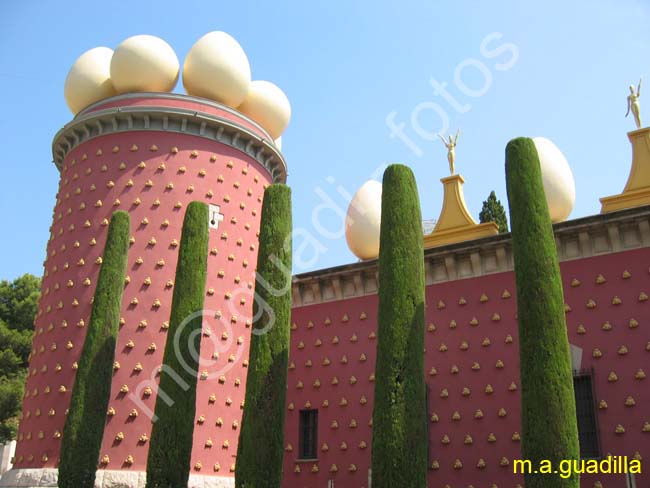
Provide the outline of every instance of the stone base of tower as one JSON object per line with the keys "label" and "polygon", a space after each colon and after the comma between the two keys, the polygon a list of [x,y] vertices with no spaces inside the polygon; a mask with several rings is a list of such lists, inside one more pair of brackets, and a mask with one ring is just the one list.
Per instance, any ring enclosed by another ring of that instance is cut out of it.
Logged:
{"label": "stone base of tower", "polygon": [[[0,478],[0,488],[30,488],[57,487],[58,470],[51,468],[41,469],[13,469],[3,474]],[[95,483],[95,488],[144,488],[146,481],[146,472],[142,471],[108,470],[98,470]],[[234,488],[234,477],[229,477],[190,475],[188,488]]]}

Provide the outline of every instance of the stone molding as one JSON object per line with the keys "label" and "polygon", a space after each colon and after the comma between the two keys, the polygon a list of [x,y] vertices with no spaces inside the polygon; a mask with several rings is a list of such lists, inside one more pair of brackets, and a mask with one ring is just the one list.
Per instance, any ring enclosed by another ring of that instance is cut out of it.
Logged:
{"label": "stone molding", "polygon": [[[84,111],[56,133],[52,145],[52,151],[55,164],[60,171],[66,155],[77,146],[89,140],[109,134],[137,131],[154,131],[171,132],[197,136],[232,147],[254,159],[270,173],[274,182],[285,183],[287,176],[287,167],[283,156],[274,144],[256,134],[250,129],[230,119],[199,111],[177,107],[157,106],[130,106],[126,105],[91,111]],[[224,107],[218,107],[229,113],[233,113],[239,118],[249,120],[245,116]],[[204,103],[202,99],[178,96],[189,101]],[[157,94],[138,94],[150,98],[155,99]]]}
{"label": "stone molding", "polygon": [[[0,479],[0,488],[28,488],[57,487],[58,470],[54,468],[44,468],[40,469],[14,469],[4,473]],[[94,488],[144,488],[146,481],[146,472],[142,471],[114,470],[98,470]],[[234,477],[205,476],[192,474],[189,479],[188,488],[234,488]]]}
{"label": "stone molding", "polygon": [[[555,224],[554,231],[560,262],[631,250],[650,246],[650,205],[604,214],[600,214]],[[428,285],[504,272],[513,270],[511,233],[479,239],[426,249],[424,253],[426,281]],[[293,279],[293,308],[376,294],[378,289],[378,278],[377,259],[295,275]]]}

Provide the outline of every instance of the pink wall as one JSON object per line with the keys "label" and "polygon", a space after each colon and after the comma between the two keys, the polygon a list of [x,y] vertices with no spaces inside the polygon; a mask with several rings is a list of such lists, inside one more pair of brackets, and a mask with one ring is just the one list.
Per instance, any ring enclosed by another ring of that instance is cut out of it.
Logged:
{"label": "pink wall", "polygon": [[[429,486],[433,488],[479,486],[513,487],[523,483],[523,476],[512,474],[512,461],[520,456],[520,441],[513,439],[513,433],[521,433],[515,284],[513,273],[502,273],[478,278],[454,281],[427,287],[427,322],[425,364],[430,391],[429,415],[437,414],[438,421],[430,423],[430,463],[437,461],[438,468],[429,471]],[[295,325],[291,341],[291,361],[296,367],[289,371],[284,487],[325,487],[332,478],[336,487],[367,487],[372,437],[371,421],[374,385],[371,379],[374,369],[376,342],[370,335],[376,331],[377,296],[369,296],[294,309],[292,321]],[[644,422],[650,422],[650,393],[645,380],[634,379],[638,369],[650,374],[650,312],[648,302],[639,300],[640,293],[650,293],[650,250],[643,249],[562,263],[562,271],[566,302],[572,309],[566,315],[570,343],[583,349],[582,369],[594,368],[595,401],[605,400],[609,408],[597,411],[602,454],[633,456],[637,452],[645,459],[650,458],[650,432],[642,432]],[[319,450],[318,462],[301,463],[297,460],[299,411],[308,403],[319,410],[318,448],[327,443],[328,451]],[[606,488],[626,487],[623,476],[585,476],[581,486],[591,488],[598,478]],[[650,485],[650,474],[637,475],[637,487]],[[627,396],[632,396],[636,404],[632,407],[624,406]],[[594,347],[604,354],[598,360],[592,357]],[[607,381],[610,371],[617,373],[618,381]],[[625,434],[615,434],[618,423],[625,428]],[[628,326],[632,317],[640,324],[635,329]],[[606,320],[613,325],[610,331],[601,329]],[[596,284],[598,274],[605,276],[606,283]],[[617,353],[622,344],[628,348],[628,354]],[[483,419],[474,418],[477,408],[483,412]],[[480,458],[486,463],[483,469],[476,468]],[[621,299],[620,305],[611,304],[615,296]],[[586,330],[585,334],[577,333],[580,323]],[[595,308],[586,307],[591,298],[596,304]],[[570,286],[574,278],[582,283],[578,286]],[[463,468],[453,469],[457,458]],[[450,439],[448,445],[441,442],[445,435]],[[631,278],[622,278],[626,270],[631,273]],[[469,396],[463,396],[463,388],[469,388]],[[484,392],[489,383],[494,393]],[[451,420],[456,411],[461,420]],[[492,432],[497,441],[487,441]],[[331,360],[328,366],[322,365],[325,358]],[[472,444],[463,443],[469,434]],[[513,392],[509,388],[512,382],[517,387]],[[338,379],[338,385],[331,385],[334,377]],[[501,467],[503,457],[509,464]],[[498,416],[503,407],[506,416]],[[358,427],[350,427],[354,418]],[[472,370],[475,362],[481,369]],[[511,298],[503,297],[507,289]],[[340,405],[344,397],[348,405]],[[449,395],[441,398],[444,389]],[[321,387],[313,386],[318,379]]]}
{"label": "pink wall", "polygon": [[[110,404],[116,415],[108,416],[101,454],[111,458],[104,468],[144,470],[149,443],[140,436],[150,436],[151,424],[147,410],[153,411],[155,403],[155,370],[161,364],[167,333],[163,325],[169,319],[178,249],[185,207],[194,200],[220,205],[224,219],[218,230],[210,230],[207,289],[205,307],[211,314],[205,317],[200,369],[209,376],[199,380],[197,392],[197,419],[192,464],[201,463],[200,474],[230,476],[237,445],[246,378],[253,290],[261,206],[264,188],[271,180],[266,170],[248,156],[222,144],[194,136],[150,131],[105,135],[83,143],[66,157],[58,194],[43,282],[25,401],[16,456],[16,468],[57,467],[60,438],[74,380],[73,364],[80,357],[100,266],[94,262],[103,252],[107,227],[103,221],[119,208],[131,214],[131,231],[134,241],[129,250],[127,273],[131,281],[125,286],[116,356],[120,366],[112,377]],[[143,391],[152,377],[154,393],[147,397]],[[129,417],[132,410],[137,409],[138,417]],[[119,393],[124,384],[129,393]],[[125,439],[115,440],[120,431]],[[125,462],[132,455],[133,464]],[[210,438],[214,447],[205,444]]]}

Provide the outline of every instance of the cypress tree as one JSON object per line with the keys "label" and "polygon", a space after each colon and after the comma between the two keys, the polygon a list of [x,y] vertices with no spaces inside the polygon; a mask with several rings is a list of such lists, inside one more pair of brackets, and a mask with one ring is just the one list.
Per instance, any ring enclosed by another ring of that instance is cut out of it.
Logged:
{"label": "cypress tree", "polygon": [[287,186],[275,183],[266,189],[262,207],[255,291],[254,316],[244,410],[238,447],[235,477],[236,488],[277,488],[281,486],[284,448],[285,403],[290,334],[291,296],[291,193]]}
{"label": "cypress tree", "polygon": [[72,392],[68,413],[63,431],[59,469],[58,484],[59,488],[93,488],[105,425],[106,413],[109,401],[117,335],[127,262],[130,228],[130,218],[127,212],[117,211],[112,216],[108,230],[101,268],[99,274],[86,335]]}
{"label": "cypress tree", "polygon": [[[542,460],[549,460],[555,470],[562,460],[574,460],[580,457],[574,392],[568,339],[565,318],[563,289],[553,231],[543,187],[539,158],[533,141],[528,138],[518,138],[509,142],[506,149],[506,179],[511,221],[517,295],[521,381],[522,421],[522,456],[537,467]],[[557,474],[530,474],[525,475],[526,488],[579,488],[579,477],[576,473],[566,479]]]}
{"label": "cypress tree", "polygon": [[[184,218],[172,302],[171,312],[155,409],[147,465],[147,488],[179,488],[188,486],[195,414],[196,391],[207,268],[208,240],[208,206],[200,202],[191,202],[188,207]],[[163,392],[169,401],[161,396]]]}
{"label": "cypress tree", "polygon": [[497,199],[494,191],[491,191],[487,200],[483,201],[482,209],[479,215],[479,223],[494,222],[498,225],[499,233],[507,233],[509,229],[505,210],[499,199]]}
{"label": "cypress tree", "polygon": [[427,421],[424,361],[425,287],[422,228],[419,200],[415,179],[410,169],[402,165],[391,165],[385,171],[383,181],[380,233],[377,352],[373,418],[372,463],[372,488],[423,488],[427,482]]}

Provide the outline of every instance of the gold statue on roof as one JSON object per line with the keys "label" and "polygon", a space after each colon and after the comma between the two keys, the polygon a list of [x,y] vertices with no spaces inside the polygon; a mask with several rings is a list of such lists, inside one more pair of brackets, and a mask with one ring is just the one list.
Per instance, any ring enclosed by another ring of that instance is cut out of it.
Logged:
{"label": "gold statue on roof", "polygon": [[638,86],[635,91],[634,85],[630,85],[629,89],[631,94],[627,96],[627,109],[626,118],[631,111],[633,115],[638,130],[642,128],[642,124],[640,116],[640,106],[639,102],[642,79],[640,79]]}
{"label": "gold statue on roof", "polygon": [[455,165],[454,167],[455,159],[455,150],[457,143],[460,131],[458,128],[455,138],[450,134],[448,141],[439,134],[437,135],[442,141],[448,151],[447,157],[449,164],[450,173],[452,176],[455,172]]}

